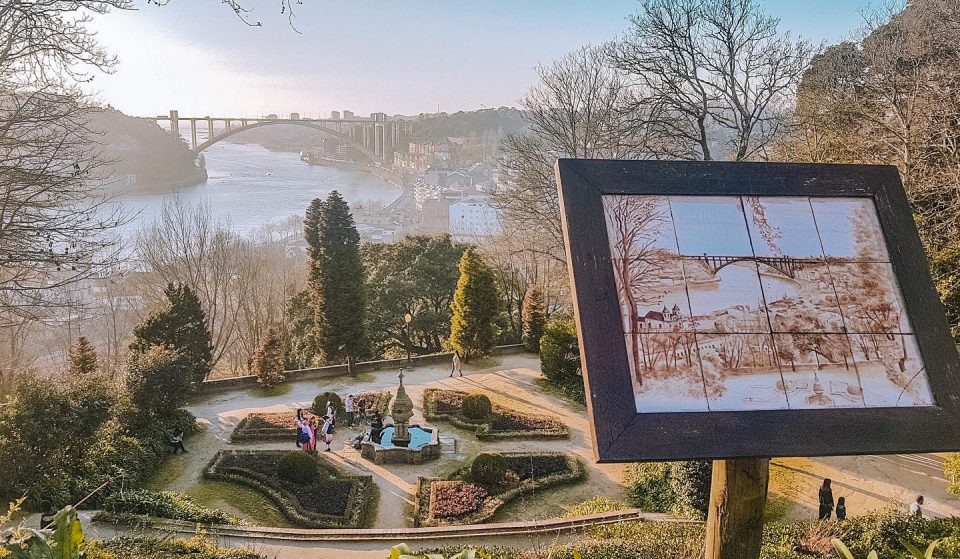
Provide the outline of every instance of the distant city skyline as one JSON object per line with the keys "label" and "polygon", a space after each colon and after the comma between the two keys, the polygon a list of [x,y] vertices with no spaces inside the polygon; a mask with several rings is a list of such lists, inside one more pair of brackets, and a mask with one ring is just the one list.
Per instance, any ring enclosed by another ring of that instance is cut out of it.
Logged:
{"label": "distant city skyline", "polygon": [[[90,86],[99,100],[132,115],[150,116],[176,109],[183,115],[253,116],[297,112],[306,117],[324,117],[332,111],[351,110],[359,116],[375,112],[413,114],[514,106],[536,79],[535,66],[555,59],[587,43],[599,44],[627,30],[626,18],[640,6],[633,0],[588,1],[492,0],[471,3],[423,1],[333,3],[309,0],[296,8],[295,30],[290,28],[275,1],[247,0],[244,5],[255,8],[247,19],[263,22],[261,27],[248,27],[217,0],[174,0],[162,8],[137,0],[139,10],[98,16],[92,25],[106,49],[120,59],[113,75],[97,75]],[[811,40],[832,43],[849,37],[864,23],[860,12],[870,4],[867,0],[809,0],[801,4],[790,0],[768,0],[762,4],[771,15],[781,18],[781,29]]]}

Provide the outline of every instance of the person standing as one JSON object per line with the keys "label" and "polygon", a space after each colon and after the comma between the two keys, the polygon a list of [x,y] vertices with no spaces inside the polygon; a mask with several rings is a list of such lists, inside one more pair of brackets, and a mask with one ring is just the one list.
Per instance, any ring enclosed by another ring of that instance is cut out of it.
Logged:
{"label": "person standing", "polygon": [[326,405],[326,413],[324,417],[325,422],[329,417],[330,425],[330,432],[332,433],[335,429],[335,411],[331,401],[328,401]]}
{"label": "person standing", "polygon": [[828,478],[823,480],[823,484],[819,490],[819,511],[818,520],[827,520],[829,519],[834,508],[834,500],[831,487],[831,480]]}
{"label": "person standing", "polygon": [[310,419],[304,421],[302,429],[302,447],[305,452],[312,453],[316,450],[316,420],[312,416]]}
{"label": "person standing", "polygon": [[452,362],[452,368],[451,372],[449,376],[452,378],[455,372],[459,372],[459,376],[462,377],[463,375],[461,367],[461,360],[459,354],[457,350],[455,350],[453,355]]}
{"label": "person standing", "polygon": [[332,433],[332,418],[328,416],[324,416],[324,423],[320,431],[323,441],[326,445],[325,451],[331,451],[331,443],[334,437]]}
{"label": "person standing", "polygon": [[298,408],[296,411],[295,423],[296,427],[296,446],[299,448],[302,444],[301,438],[303,431],[303,427],[304,419],[302,409]]}
{"label": "person standing", "polygon": [[841,521],[846,519],[846,514],[845,497],[841,496],[837,500],[836,510],[835,511],[836,519]]}
{"label": "person standing", "polygon": [[363,424],[367,423],[367,419],[366,415],[367,411],[367,404],[365,398],[359,398],[356,404],[357,408],[358,424]]}
{"label": "person standing", "polygon": [[924,503],[924,497],[921,495],[916,498],[916,500],[909,506],[909,512],[910,516],[914,516],[919,518],[923,518],[923,512],[922,507]]}
{"label": "person standing", "polygon": [[354,407],[355,403],[352,394],[348,394],[348,395],[344,403],[346,416],[347,426],[352,428],[354,425],[354,417],[355,411]]}

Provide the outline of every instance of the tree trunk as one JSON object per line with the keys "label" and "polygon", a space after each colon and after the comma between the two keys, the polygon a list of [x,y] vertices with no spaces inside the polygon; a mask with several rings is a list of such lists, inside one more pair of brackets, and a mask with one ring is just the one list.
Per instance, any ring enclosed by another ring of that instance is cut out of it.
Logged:
{"label": "tree trunk", "polygon": [[769,458],[764,458],[750,459],[718,460],[713,461],[710,501],[706,529],[705,559],[758,559],[760,555],[764,507],[766,502],[769,473]]}

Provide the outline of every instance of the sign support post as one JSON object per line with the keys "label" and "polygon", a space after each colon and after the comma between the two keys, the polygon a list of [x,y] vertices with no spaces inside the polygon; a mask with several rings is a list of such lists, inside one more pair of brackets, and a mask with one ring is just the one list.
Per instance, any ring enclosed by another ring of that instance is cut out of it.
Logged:
{"label": "sign support post", "polygon": [[769,458],[749,458],[743,459],[713,460],[712,467],[711,493],[706,528],[705,559],[759,559],[763,532],[763,515],[767,496],[769,476]]}

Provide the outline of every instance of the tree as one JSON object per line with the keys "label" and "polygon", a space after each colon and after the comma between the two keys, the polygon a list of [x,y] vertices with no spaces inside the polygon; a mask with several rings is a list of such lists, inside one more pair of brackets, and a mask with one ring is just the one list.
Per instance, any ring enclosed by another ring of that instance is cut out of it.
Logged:
{"label": "tree", "polygon": [[99,369],[98,358],[97,354],[93,346],[86,337],[80,336],[75,346],[71,349],[69,357],[69,373],[75,376],[91,374],[95,372]]}
{"label": "tree", "polygon": [[311,293],[306,289],[295,294],[288,303],[285,315],[286,340],[285,359],[286,367],[292,369],[306,368],[321,365],[319,358],[321,354],[315,334],[315,309],[311,302]]}
{"label": "tree", "polygon": [[337,191],[333,191],[325,201],[314,200],[308,209],[304,225],[304,233],[310,249],[309,282],[315,310],[315,336],[327,362],[345,359],[349,370],[353,375],[356,359],[368,352],[368,342],[365,324],[366,305],[364,268],[360,255],[360,238],[348,205]]}
{"label": "tree", "polygon": [[0,255],[0,319],[9,315],[34,318],[78,303],[65,297],[66,287],[101,274],[117,259],[115,228],[127,218],[97,190],[97,180],[105,177],[104,160],[97,142],[97,133],[89,128],[89,115],[93,108],[78,83],[88,81],[96,71],[109,71],[116,61],[105,53],[88,27],[93,15],[134,6],[129,0],[81,0],[66,3],[41,0],[6,2],[0,11]]}
{"label": "tree", "polygon": [[189,286],[169,284],[164,292],[167,298],[167,307],[153,313],[134,329],[134,340],[131,344],[131,350],[137,353],[143,353],[155,346],[177,350],[189,363],[190,374],[183,388],[192,391],[204,380],[211,370],[213,348],[210,333],[206,325],[206,318],[198,297]]}
{"label": "tree", "polygon": [[570,316],[554,316],[547,324],[540,341],[540,348],[541,370],[548,380],[557,385],[582,384],[581,365],[576,325]]}
{"label": "tree", "polygon": [[[458,279],[458,263],[466,249],[465,245],[453,242],[448,234],[430,237],[422,236],[406,237],[398,242],[390,244],[366,244],[362,251],[367,277],[368,293],[368,321],[374,355],[381,355],[387,352],[397,353],[409,349],[413,355],[442,352],[444,342],[450,337],[451,306]],[[408,313],[412,321],[407,325],[404,318]]]}
{"label": "tree", "polygon": [[257,381],[261,386],[269,388],[277,385],[285,379],[284,368],[284,349],[281,337],[276,329],[271,327],[267,329],[258,348],[253,355],[251,362],[251,372],[257,377]]}
{"label": "tree", "polygon": [[459,264],[459,278],[451,307],[452,311],[450,344],[463,355],[465,362],[475,355],[485,355],[492,350],[496,335],[495,322],[499,313],[499,298],[492,271],[472,247],[464,252]]}
{"label": "tree", "polygon": [[543,293],[538,287],[532,286],[527,291],[524,297],[522,313],[523,329],[523,342],[526,348],[530,351],[539,351],[540,347],[540,340],[546,324],[546,308]]}
{"label": "tree", "polygon": [[766,156],[768,146],[782,130],[788,105],[804,71],[816,49],[803,39],[795,41],[778,29],[779,20],[763,13],[757,0],[644,0],[638,13],[630,17],[631,27],[626,36],[608,47],[611,64],[633,79],[634,104],[631,113],[646,126],[653,141],[647,142],[651,157],[717,160],[716,145],[722,142],[731,159],[738,161]]}
{"label": "tree", "polygon": [[138,411],[152,418],[169,418],[178,409],[186,405],[194,375],[194,363],[188,355],[177,350],[157,346],[153,346],[141,351],[133,352],[129,358],[126,385],[132,402]]}

